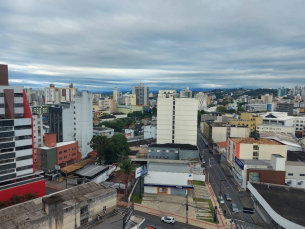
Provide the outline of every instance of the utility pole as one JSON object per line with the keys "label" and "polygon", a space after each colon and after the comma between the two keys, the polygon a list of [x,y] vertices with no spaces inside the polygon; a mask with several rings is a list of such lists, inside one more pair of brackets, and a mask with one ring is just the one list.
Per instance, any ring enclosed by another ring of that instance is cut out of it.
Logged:
{"label": "utility pole", "polygon": [[186,224],[188,224],[188,192],[186,189]]}
{"label": "utility pole", "polygon": [[66,190],[67,188],[67,170],[65,170],[66,178]]}

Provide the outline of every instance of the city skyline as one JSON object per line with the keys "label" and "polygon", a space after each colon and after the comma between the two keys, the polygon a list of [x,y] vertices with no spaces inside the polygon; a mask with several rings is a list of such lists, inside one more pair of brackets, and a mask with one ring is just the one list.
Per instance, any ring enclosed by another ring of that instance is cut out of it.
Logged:
{"label": "city skyline", "polygon": [[2,4],[0,10],[2,15],[0,43],[1,51],[1,64],[9,65],[10,84],[35,88],[47,87],[50,83],[62,88],[72,82],[76,88],[82,90],[110,92],[116,86],[122,91],[130,90],[140,82],[152,90],[161,89],[181,89],[186,87],[207,89],[224,88],[279,88],[283,86],[290,88],[303,84],[305,73],[304,59],[305,60],[304,44],[305,30],[304,17],[305,6],[302,1],[279,1],[275,4],[271,2],[259,1],[242,3],[238,1],[223,3],[203,1],[181,2],[152,1],[128,3],[124,1],[112,2],[103,1],[94,3],[88,2],[82,5],[68,2],[50,2],[46,3],[10,1]]}

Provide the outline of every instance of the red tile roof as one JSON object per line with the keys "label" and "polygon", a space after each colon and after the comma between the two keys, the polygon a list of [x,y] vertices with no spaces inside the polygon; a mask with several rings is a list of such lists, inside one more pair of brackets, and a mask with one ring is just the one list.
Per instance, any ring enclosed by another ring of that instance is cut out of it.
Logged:
{"label": "red tile roof", "polygon": [[227,148],[228,142],[226,141],[224,142],[218,142],[218,145],[222,148]]}

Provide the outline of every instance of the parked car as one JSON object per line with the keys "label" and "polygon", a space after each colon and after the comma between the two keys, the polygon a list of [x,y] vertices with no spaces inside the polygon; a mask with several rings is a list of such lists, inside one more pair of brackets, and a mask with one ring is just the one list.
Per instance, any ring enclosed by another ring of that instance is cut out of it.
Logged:
{"label": "parked car", "polygon": [[233,212],[238,211],[238,208],[236,204],[235,203],[231,203],[230,206]]}
{"label": "parked car", "polygon": [[167,223],[174,224],[175,223],[175,219],[173,217],[167,216],[166,217],[162,217],[161,220],[161,222],[166,222]]}
{"label": "parked car", "polygon": [[224,200],[222,196],[218,196],[218,200],[220,204],[224,204]]}
{"label": "parked car", "polygon": [[229,194],[227,193],[225,194],[225,198],[227,201],[231,201],[232,200]]}

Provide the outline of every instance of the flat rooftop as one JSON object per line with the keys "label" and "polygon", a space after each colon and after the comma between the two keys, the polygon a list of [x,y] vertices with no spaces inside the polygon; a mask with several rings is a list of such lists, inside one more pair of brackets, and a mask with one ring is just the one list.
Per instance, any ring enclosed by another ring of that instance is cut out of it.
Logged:
{"label": "flat rooftop", "polygon": [[300,144],[297,141],[294,136],[290,133],[282,133],[270,132],[266,132],[262,131],[261,133],[260,131],[260,138],[271,139],[275,140],[287,145],[292,145],[296,147],[300,147],[301,148]]}
{"label": "flat rooftop", "polygon": [[272,139],[268,139],[260,138],[257,140],[253,138],[230,138],[233,142],[237,143],[248,144],[258,144],[275,145],[285,145]]}
{"label": "flat rooftop", "polygon": [[267,161],[261,160],[245,159],[240,159],[240,162],[241,160],[244,164],[249,165],[261,165],[270,166],[270,165]]}
{"label": "flat rooftop", "polygon": [[91,166],[87,166],[87,167],[80,170],[74,173],[75,174],[81,176],[89,177],[93,177],[98,174],[108,169],[108,167],[101,165],[89,165]]}
{"label": "flat rooftop", "polygon": [[1,228],[17,228],[20,224],[29,222],[30,221],[36,221],[49,216],[43,209],[43,202],[48,204],[52,204],[58,202],[63,202],[63,207],[74,206],[75,202],[81,202],[100,196],[113,192],[115,195],[116,190],[112,188],[97,184],[93,182],[88,183],[84,184],[61,191],[49,195],[25,202],[8,207],[0,210],[0,220]]}
{"label": "flat rooftop", "polygon": [[148,171],[163,172],[180,173],[191,173],[191,168],[189,164],[180,164],[162,163],[150,162],[148,167]]}
{"label": "flat rooftop", "polygon": [[283,217],[295,223],[300,225],[305,226],[305,219],[304,215],[305,209],[305,194],[304,189],[299,188],[295,188],[284,186],[274,185],[270,184],[268,189],[268,184],[262,184],[253,182],[252,185],[259,193],[270,206],[276,212]]}
{"label": "flat rooftop", "polygon": [[93,130],[98,131],[110,130],[114,130],[114,129],[106,127],[93,127]]}
{"label": "flat rooftop", "polygon": [[127,142],[129,143],[129,147],[138,147],[142,145],[149,145],[156,142],[156,139],[151,138],[149,139],[144,139]]}
{"label": "flat rooftop", "polygon": [[301,161],[305,162],[305,152],[301,151],[287,151],[287,161]]}
{"label": "flat rooftop", "polygon": [[71,165],[65,167],[60,169],[62,171],[60,172],[66,173],[70,173],[80,169],[86,166],[94,163],[95,161],[94,159],[88,158],[90,159],[86,159]]}
{"label": "flat rooftop", "polygon": [[165,148],[176,148],[188,150],[198,150],[197,146],[188,144],[179,144],[171,143],[168,143],[164,144],[152,144],[148,146],[150,147]]}

